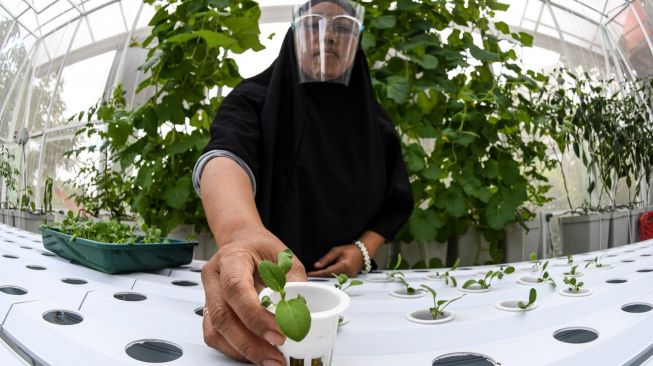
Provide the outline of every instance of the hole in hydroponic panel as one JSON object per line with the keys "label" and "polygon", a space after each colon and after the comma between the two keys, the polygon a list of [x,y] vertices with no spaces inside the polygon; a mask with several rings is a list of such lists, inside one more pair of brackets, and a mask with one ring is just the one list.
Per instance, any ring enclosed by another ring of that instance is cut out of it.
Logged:
{"label": "hole in hydroponic panel", "polygon": [[5,239],[5,242],[12,243],[13,243],[15,242],[11,240]]}
{"label": "hole in hydroponic panel", "polygon": [[43,316],[43,319],[53,324],[62,325],[72,325],[77,324],[83,321],[83,317],[76,313],[70,311],[64,310],[54,310],[46,312]]}
{"label": "hole in hydroponic panel", "polygon": [[139,293],[129,292],[121,292],[113,295],[113,297],[119,300],[125,301],[129,301],[133,302],[138,301],[143,301],[147,299],[148,298],[144,295]]}
{"label": "hole in hydroponic panel", "polygon": [[653,272],[653,269],[645,268],[647,269],[642,269],[636,271],[642,273]]}
{"label": "hole in hydroponic panel", "polygon": [[464,267],[462,268],[458,268],[458,270],[472,270],[472,268],[468,267]]}
{"label": "hole in hydroponic panel", "polygon": [[20,246],[20,248],[26,249],[30,250],[34,248],[26,246],[25,246]]}
{"label": "hole in hydroponic panel", "polygon": [[578,344],[590,342],[598,338],[598,332],[594,330],[587,328],[565,328],[554,332],[553,337],[559,341],[566,343]]}
{"label": "hole in hydroponic panel", "polygon": [[41,255],[51,257],[55,257],[56,255],[54,253],[46,252],[42,252]]}
{"label": "hole in hydroponic panel", "polygon": [[19,257],[11,255],[3,255],[4,258],[14,259],[18,259]]}
{"label": "hole in hydroponic panel", "polygon": [[616,254],[609,254],[611,255],[606,255],[606,257],[615,257],[618,255]]}
{"label": "hole in hydroponic panel", "polygon": [[11,295],[25,295],[28,291],[25,289],[20,287],[14,286],[1,286],[0,288],[0,292]]}
{"label": "hole in hydroponic panel", "polygon": [[605,281],[607,282],[605,283],[615,284],[619,284],[627,282],[627,280],[625,279],[610,279]]}
{"label": "hole in hydroponic panel", "polygon": [[62,278],[61,281],[68,284],[76,285],[80,285],[87,284],[88,282],[82,279],[74,278]]}
{"label": "hole in hydroponic panel", "polygon": [[424,269],[416,269],[418,270],[414,270],[411,272],[420,273],[426,273],[431,271]]}
{"label": "hole in hydroponic panel", "polygon": [[201,273],[202,269],[200,268],[191,268],[190,271],[192,272]]}
{"label": "hole in hydroponic panel", "polygon": [[141,340],[130,343],[125,350],[130,357],[139,361],[153,363],[161,363],[173,361],[183,356],[183,352],[182,349],[173,343],[160,340]]}
{"label": "hole in hydroponic panel", "polygon": [[194,312],[197,315],[203,317],[204,313],[204,311],[205,307],[199,307],[195,309]]}
{"label": "hole in hydroponic panel", "polygon": [[382,271],[376,270],[372,270],[367,273],[383,273]]}
{"label": "hole in hydroponic panel", "polygon": [[497,364],[494,360],[487,356],[481,354],[475,353],[452,353],[440,356],[433,360],[432,365],[435,366],[452,366],[456,365],[475,366],[492,366]]}
{"label": "hole in hydroponic panel", "polygon": [[35,265],[27,265],[26,268],[33,270],[46,270],[46,267]]}
{"label": "hole in hydroponic panel", "polygon": [[621,310],[622,310],[626,312],[633,313],[642,313],[650,311],[653,307],[649,304],[643,303],[632,303],[621,306]]}
{"label": "hole in hydroponic panel", "polygon": [[308,281],[311,282],[328,282],[328,280],[323,278],[308,278]]}
{"label": "hole in hydroponic panel", "polygon": [[634,260],[622,260],[621,262],[629,263],[634,262]]}
{"label": "hole in hydroponic panel", "polygon": [[195,286],[199,285],[195,282],[182,280],[183,281],[173,281],[172,283],[173,285],[185,287]]}

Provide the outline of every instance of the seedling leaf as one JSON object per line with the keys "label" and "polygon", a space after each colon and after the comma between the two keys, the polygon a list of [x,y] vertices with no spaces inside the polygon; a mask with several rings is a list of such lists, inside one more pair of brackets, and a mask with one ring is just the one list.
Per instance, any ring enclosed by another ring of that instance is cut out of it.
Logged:
{"label": "seedling leaf", "polygon": [[259,274],[265,285],[274,291],[279,292],[283,291],[286,282],[285,275],[280,267],[269,261],[265,260],[259,263],[258,270]]}
{"label": "seedling leaf", "polygon": [[289,338],[296,342],[298,342],[305,338],[310,328],[311,322],[310,313],[306,304],[301,298],[297,298],[287,301],[279,301],[276,307],[276,321],[283,333]]}

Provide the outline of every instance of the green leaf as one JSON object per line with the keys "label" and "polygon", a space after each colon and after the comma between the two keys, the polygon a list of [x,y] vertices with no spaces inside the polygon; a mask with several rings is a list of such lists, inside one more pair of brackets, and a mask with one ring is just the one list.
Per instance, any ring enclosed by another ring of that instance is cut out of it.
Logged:
{"label": "green leaf", "polygon": [[460,187],[450,186],[450,187],[436,196],[436,200],[435,204],[437,208],[443,209],[447,212],[454,217],[461,217],[466,214],[467,208],[467,202],[464,194]]}
{"label": "green leaf", "polygon": [[311,323],[311,319],[309,310],[305,302],[297,298],[286,301],[281,301],[277,304],[275,313],[276,313],[275,319],[281,330],[286,336],[296,342],[300,342],[309,332]]}
{"label": "green leaf", "polygon": [[436,57],[426,54],[422,59],[417,61],[419,65],[425,69],[430,70],[436,69],[439,63],[438,59]]}
{"label": "green leaf", "polygon": [[472,43],[469,48],[471,55],[478,60],[484,62],[495,62],[500,61],[499,53],[492,52],[482,49]]}
{"label": "green leaf", "polygon": [[493,10],[504,11],[508,10],[510,6],[510,5],[505,3],[501,3],[495,0],[491,0],[487,3],[489,7],[489,8]]}
{"label": "green leaf", "polygon": [[509,34],[510,32],[509,26],[504,22],[500,21],[494,23],[496,29],[505,34]]}
{"label": "green leaf", "polygon": [[527,33],[523,32],[519,32],[519,39],[521,43],[525,46],[530,47],[532,47],[534,38],[533,37],[533,36]]}
{"label": "green leaf", "polygon": [[437,229],[441,227],[443,223],[439,220],[436,214],[432,211],[419,208],[416,208],[413,212],[409,219],[409,229],[415,240],[423,242],[433,240],[437,233]]}
{"label": "green leaf", "polygon": [[392,15],[384,15],[372,19],[370,26],[372,28],[385,29],[394,28],[396,24],[396,16]]}
{"label": "green leaf", "polygon": [[531,303],[531,304],[535,302],[537,297],[537,290],[536,292],[535,288],[531,288],[529,294],[529,303]]}
{"label": "green leaf", "polygon": [[364,32],[362,36],[361,43],[363,49],[367,51],[369,49],[375,46],[376,42],[376,38],[373,33],[368,32]]}
{"label": "green leaf", "polygon": [[286,249],[278,253],[278,264],[279,268],[283,271],[284,275],[285,276],[290,270],[292,266],[292,260],[293,254],[291,250],[290,249]]}
{"label": "green leaf", "polygon": [[467,280],[463,285],[462,288],[466,289],[470,287],[472,285],[476,283],[477,283],[477,281],[473,279],[469,279],[471,280]]}
{"label": "green leaf", "polygon": [[280,267],[269,261],[265,260],[260,262],[258,266],[258,271],[259,275],[267,287],[276,292],[280,292],[284,289],[286,281],[285,274]]}
{"label": "green leaf", "polygon": [[503,272],[506,274],[510,274],[514,272],[515,270],[515,268],[511,266],[507,267]]}
{"label": "green leaf", "polygon": [[400,104],[405,102],[408,98],[410,90],[410,85],[409,81],[405,78],[400,76],[391,76],[387,78],[387,98],[391,99]]}
{"label": "green leaf", "polygon": [[192,185],[190,176],[183,176],[178,178],[175,184],[166,187],[163,193],[163,198],[168,205],[173,208],[177,209],[181,209],[186,203],[190,197]]}

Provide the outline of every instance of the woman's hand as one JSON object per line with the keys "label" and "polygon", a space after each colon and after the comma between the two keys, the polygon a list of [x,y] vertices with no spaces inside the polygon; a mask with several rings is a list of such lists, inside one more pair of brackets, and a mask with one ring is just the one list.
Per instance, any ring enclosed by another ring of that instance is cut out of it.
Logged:
{"label": "woman's hand", "polygon": [[[257,365],[272,366],[280,366],[284,364],[283,355],[274,347],[284,344],[285,338],[275,321],[274,316],[260,305],[257,289],[262,289],[264,285],[257,274],[257,264],[266,259],[276,263],[278,253],[287,248],[282,242],[267,230],[250,230],[241,235],[237,235],[232,241],[221,246],[217,253],[209,260],[202,270],[202,277],[206,298],[206,307],[203,323],[204,338],[207,345],[236,360],[253,362]],[[287,281],[307,281],[306,274],[303,265],[293,256],[293,266],[287,277]]]}
{"label": "woman's hand", "polygon": [[350,277],[356,277],[360,271],[364,266],[364,258],[359,248],[354,244],[335,246],[313,265],[318,270],[308,273],[308,276],[317,277],[324,277],[331,276],[331,274],[339,274],[343,273]]}

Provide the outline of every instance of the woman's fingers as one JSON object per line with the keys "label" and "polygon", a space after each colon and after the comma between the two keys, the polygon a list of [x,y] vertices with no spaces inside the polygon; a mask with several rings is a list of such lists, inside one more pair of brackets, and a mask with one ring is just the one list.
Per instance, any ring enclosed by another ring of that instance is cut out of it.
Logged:
{"label": "woman's fingers", "polygon": [[[223,266],[224,261],[220,261],[220,255],[216,254],[207,264],[202,272],[202,278],[205,288],[207,313],[204,317],[209,319],[214,333],[205,334],[205,338],[210,346],[215,347],[230,357],[240,359],[244,358],[259,365],[283,365],[283,355],[270,343],[278,345],[283,344],[284,338],[279,331],[272,315],[260,305],[256,291],[253,284],[252,259],[247,260],[238,255],[231,255],[225,258],[234,264],[239,264],[238,269],[234,274],[234,267],[230,265]],[[212,329],[205,327],[205,332]],[[222,287],[225,282],[228,287]]]}
{"label": "woman's fingers", "polygon": [[236,254],[219,261],[220,275],[220,287],[223,299],[235,313],[245,326],[255,334],[269,342],[279,346],[284,343],[285,339],[274,319],[274,315],[261,306],[258,294],[254,286],[253,274],[254,270],[254,263],[253,258],[242,254]]}
{"label": "woman's fingers", "polygon": [[243,362],[249,361],[239,352],[235,350],[213,326],[209,316],[210,311],[205,314],[202,324],[204,337],[204,341],[208,346],[220,351],[225,355],[235,360]]}
{"label": "woman's fingers", "polygon": [[314,263],[314,267],[318,269],[322,269],[326,267],[339,258],[342,252],[341,247],[333,247],[321,258],[316,262]]}

